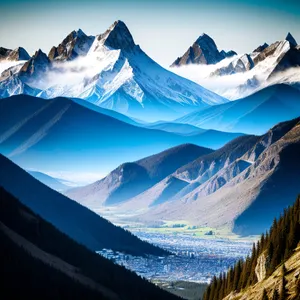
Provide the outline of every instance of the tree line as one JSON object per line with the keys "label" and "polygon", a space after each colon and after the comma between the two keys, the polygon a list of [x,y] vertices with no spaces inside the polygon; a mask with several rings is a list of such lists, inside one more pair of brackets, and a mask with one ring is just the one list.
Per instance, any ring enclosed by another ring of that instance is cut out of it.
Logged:
{"label": "tree line", "polygon": [[[273,293],[272,300],[282,300],[287,299],[286,281],[285,277],[286,273],[284,262],[292,255],[300,240],[300,197],[299,195],[294,205],[284,210],[279,219],[275,218],[269,231],[262,235],[259,241],[253,244],[251,255],[247,256],[246,259],[241,259],[232,267],[227,272],[214,277],[204,294],[204,300],[221,300],[233,291],[239,292],[256,283],[258,279],[256,275],[255,270],[260,255],[265,254],[266,260],[266,275],[269,276],[282,264],[282,280],[281,287],[274,289]],[[265,289],[262,296],[264,300],[269,299]],[[300,295],[300,283],[298,279],[298,286],[299,290],[295,293]],[[295,299],[300,300],[299,296]]]}

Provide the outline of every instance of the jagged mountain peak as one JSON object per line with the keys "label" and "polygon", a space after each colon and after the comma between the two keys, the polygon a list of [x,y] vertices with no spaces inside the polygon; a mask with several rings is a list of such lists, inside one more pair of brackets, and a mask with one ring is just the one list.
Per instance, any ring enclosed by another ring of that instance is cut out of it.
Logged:
{"label": "jagged mountain peak", "polygon": [[178,57],[173,63],[171,67],[186,65],[191,64],[203,64],[208,65],[215,64],[219,62],[225,58],[231,57],[238,54],[232,50],[227,52],[223,50],[219,51],[215,42],[208,34],[202,33],[198,38],[193,44],[185,53],[182,57]]}
{"label": "jagged mountain peak", "polygon": [[71,60],[80,56],[85,56],[89,50],[95,38],[94,36],[88,36],[79,28],[78,30],[74,30],[69,34],[66,37],[57,47],[53,46],[50,51],[48,55],[49,59],[52,60],[64,61],[65,60]]}
{"label": "jagged mountain peak", "polygon": [[9,52],[9,51],[13,51],[11,49],[5,48],[4,47],[0,47],[0,56],[2,56]]}
{"label": "jagged mountain peak", "polygon": [[19,56],[19,60],[26,60],[30,59],[30,56],[26,50],[22,47],[19,47],[15,49],[16,50],[13,50],[17,52]]}
{"label": "jagged mountain peak", "polygon": [[124,22],[120,20],[118,20],[113,23],[104,34],[100,36],[103,41],[104,45],[114,49],[129,50],[134,49],[135,45],[133,38],[128,28]]}
{"label": "jagged mountain peak", "polygon": [[17,48],[13,50],[2,47],[0,47],[0,60],[4,59],[6,60],[15,61],[24,60],[28,60],[30,59],[30,55],[28,53],[24,48],[20,47]]}
{"label": "jagged mountain peak", "polygon": [[268,47],[269,47],[269,44],[265,43],[261,45],[254,50],[253,49],[254,54],[256,52],[261,52]]}
{"label": "jagged mountain peak", "polygon": [[62,43],[66,43],[76,38],[84,38],[89,37],[82,31],[83,30],[79,28],[78,30],[74,30],[68,35],[67,36],[63,41]]}
{"label": "jagged mountain peak", "polygon": [[48,58],[46,54],[40,49],[38,49],[32,57],[32,59],[39,60],[44,60],[48,61]]}
{"label": "jagged mountain peak", "polygon": [[86,36],[86,35],[80,27],[77,31],[75,31],[79,37],[79,35],[82,35]]}
{"label": "jagged mountain peak", "polygon": [[202,33],[198,38],[196,41],[196,43],[200,43],[204,41],[209,42],[211,42],[215,44],[214,40],[207,34],[206,33]]}
{"label": "jagged mountain peak", "polygon": [[[81,30],[73,31],[56,47],[52,48],[44,64],[38,63],[43,55],[39,52],[18,71],[25,83],[42,91],[38,97],[53,98],[60,96],[76,98],[82,98],[99,106],[118,111],[122,113],[152,121],[163,119],[169,120],[180,117],[198,108],[219,103],[225,103],[227,100],[207,90],[202,87],[175,74],[163,68],[149,57],[135,42],[125,23],[119,20],[115,22],[104,33],[94,37],[85,35]],[[65,72],[69,72],[73,75],[71,80],[63,80]],[[63,64],[66,62],[76,60],[74,64]],[[208,58],[215,59],[208,54],[203,60]],[[49,77],[55,73],[60,76]],[[218,51],[217,55],[221,56]]]}
{"label": "jagged mountain peak", "polygon": [[40,49],[38,49],[35,53],[23,66],[20,70],[19,74],[24,76],[33,75],[37,75],[42,71],[46,71],[50,65],[50,61],[47,55]]}
{"label": "jagged mountain peak", "polygon": [[290,46],[296,47],[298,45],[295,39],[289,31],[285,39],[286,40],[292,45]]}

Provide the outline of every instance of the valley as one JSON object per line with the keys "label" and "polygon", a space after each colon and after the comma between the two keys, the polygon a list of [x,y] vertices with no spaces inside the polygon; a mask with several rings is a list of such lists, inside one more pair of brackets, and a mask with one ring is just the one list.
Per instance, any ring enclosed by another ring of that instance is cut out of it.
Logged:
{"label": "valley", "polygon": [[134,271],[139,275],[153,281],[159,280],[164,282],[181,281],[188,281],[200,283],[209,283],[215,275],[225,271],[237,260],[246,257],[250,252],[254,239],[240,240],[221,239],[213,236],[211,238],[197,237],[190,235],[173,232],[168,234],[160,232],[149,232],[140,229],[131,231],[140,239],[154,244],[170,252],[173,254],[165,257],[150,256],[144,257],[133,256],[107,249],[98,252],[98,253],[129,269]]}

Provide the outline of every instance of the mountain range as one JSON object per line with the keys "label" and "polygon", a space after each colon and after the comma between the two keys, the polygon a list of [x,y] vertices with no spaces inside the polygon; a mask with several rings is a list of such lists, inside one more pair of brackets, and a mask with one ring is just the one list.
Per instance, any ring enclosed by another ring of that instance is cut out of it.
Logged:
{"label": "mountain range", "polygon": [[185,144],[167,150],[157,154],[132,163],[125,163],[120,166],[103,179],[85,187],[81,187],[70,190],[66,194],[71,197],[75,197],[79,201],[83,200],[82,204],[90,206],[94,208],[103,205],[111,205],[123,202],[143,192],[162,180],[169,174],[174,172],[178,167],[196,159],[199,156],[213,152],[213,150],[201,147],[191,144]]}
{"label": "mountain range", "polygon": [[102,107],[115,110],[124,114],[149,121],[157,121],[161,119],[170,120],[183,115],[199,108],[227,102],[228,100],[188,80],[178,76],[163,68],[155,62],[135,43],[131,34],[125,24],[121,21],[116,21],[107,31],[94,37],[85,35],[82,30],[74,31],[67,36],[58,46],[51,49],[48,56],[39,49],[34,55],[22,65],[13,66],[3,71],[0,77],[0,97],[6,97],[22,93],[45,98],[54,98],[59,96],[84,99]]}
{"label": "mountain range", "polygon": [[[115,209],[123,213],[135,212],[132,220],[146,224],[154,224],[158,222],[184,220],[188,225],[207,226],[217,228],[229,228],[232,232],[243,235],[256,234],[265,230],[284,207],[290,204],[299,187],[299,161],[298,157],[299,147],[299,118],[288,122],[280,123],[261,136],[242,136],[230,142],[223,147],[212,152],[207,149],[201,149],[202,155],[195,159],[191,156],[191,161],[187,163],[183,162],[180,153],[176,159],[177,148],[168,150],[157,156],[164,157],[163,164],[156,169],[155,156],[141,160],[142,164],[150,161],[151,170],[170,170],[151,182],[148,178],[149,172],[137,165],[130,166],[122,165],[102,180],[91,185],[68,192],[69,196],[92,209],[104,205],[115,205]],[[172,157],[172,161],[177,161],[181,166],[175,165],[169,166],[168,156]],[[133,194],[126,193],[126,187],[134,186]],[[194,146],[188,145],[178,149],[199,149]],[[137,174],[137,166],[142,170]],[[288,191],[284,188],[288,186]]]}
{"label": "mountain range", "polygon": [[[102,250],[125,253],[129,260],[134,256],[168,256],[170,252],[148,243],[115,224],[138,227],[184,228],[188,230],[203,228],[211,235],[219,232],[242,237],[260,234],[272,225],[270,233],[264,235],[244,262],[240,261],[229,271],[227,280],[224,275],[214,279],[207,291],[205,299],[256,299],[259,294],[267,297],[273,292],[272,281],[278,284],[279,272],[278,266],[287,258],[288,284],[282,281],[282,290],[287,286],[292,296],[298,296],[294,290],[299,283],[299,250],[297,246],[300,229],[298,220],[300,200],[289,208],[299,191],[300,183],[300,46],[289,32],[284,40],[270,44],[264,43],[249,53],[238,54],[234,51],[219,50],[214,40],[204,32],[167,70],[156,63],[137,44],[124,22],[116,21],[103,33],[95,36],[87,35],[80,29],[72,32],[46,54],[40,48],[31,56],[22,46],[15,49],[0,48],[0,229],[3,287],[14,298],[38,298],[139,300],[144,299],[178,299],[144,279],[94,252]],[[84,186],[71,187],[57,175],[66,173],[85,178],[96,174],[99,180]],[[217,83],[212,91],[206,88],[205,80]],[[169,266],[157,258],[164,271],[168,272]],[[261,291],[262,283],[265,279],[268,289]],[[187,78],[179,76],[184,71]],[[272,221],[283,213],[278,221]],[[222,86],[227,81],[232,84]]]}
{"label": "mountain range", "polygon": [[[65,98],[58,98],[50,100],[23,95],[18,95],[0,100],[0,117],[2,121],[0,125],[0,153],[4,154],[23,167],[29,169],[60,172],[60,171],[106,173],[124,161],[133,161],[143,157],[183,143],[192,143],[208,147],[217,148],[241,134],[221,132],[211,130],[207,130],[191,135],[176,134],[161,130],[145,128],[143,124],[139,126],[134,126],[135,121],[112,111],[103,109],[90,104],[81,105],[82,101]],[[132,124],[123,121],[129,120]]]}
{"label": "mountain range", "polygon": [[[171,66],[176,73],[187,77],[200,84],[207,86],[205,83],[210,83],[210,88],[228,99],[235,100],[249,95],[263,88],[276,84],[284,83],[289,84],[299,83],[300,79],[299,71],[300,61],[300,48],[293,36],[289,32],[283,41],[277,41],[269,45],[265,43],[259,46],[250,53],[241,54],[237,54],[230,51],[233,55],[228,56],[220,55],[214,42],[210,37],[205,34],[199,37],[200,41],[205,40],[204,44],[197,42],[189,49],[193,49],[196,45],[200,50],[201,56],[205,56],[205,48],[210,49],[207,53],[207,59],[210,63],[211,68],[207,69],[203,69],[204,62],[189,59],[186,63],[182,62]],[[185,69],[184,66],[193,65],[192,69]],[[203,77],[202,73],[206,73]],[[211,45],[208,48],[207,44]]]}
{"label": "mountain range", "polygon": [[298,117],[300,114],[300,90],[290,85],[279,84],[268,87],[249,96],[229,103],[214,106],[196,111],[176,120],[175,122],[193,125],[199,127],[225,131],[228,132],[241,132],[249,134],[263,134],[271,127],[280,122]]}

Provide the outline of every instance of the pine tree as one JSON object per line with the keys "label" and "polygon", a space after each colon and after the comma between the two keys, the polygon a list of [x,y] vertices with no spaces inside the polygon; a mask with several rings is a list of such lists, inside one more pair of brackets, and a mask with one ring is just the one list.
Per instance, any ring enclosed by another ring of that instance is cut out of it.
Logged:
{"label": "pine tree", "polygon": [[233,289],[238,291],[239,289],[239,283],[241,276],[242,268],[242,264],[241,260],[239,260],[234,271],[234,272]]}
{"label": "pine tree", "polygon": [[300,299],[300,278],[298,278],[296,283],[295,290],[295,294],[297,295],[295,299],[296,300]]}
{"label": "pine tree", "polygon": [[264,289],[263,291],[262,300],[269,300],[266,290]]}
{"label": "pine tree", "polygon": [[[268,260],[267,270],[267,275],[271,275],[282,263],[282,281],[280,291],[274,290],[272,297],[273,300],[283,299],[287,299],[288,293],[286,286],[286,281],[285,277],[287,272],[286,268],[283,262],[290,257],[300,240],[300,197],[299,195],[294,205],[285,210],[278,220],[274,219],[270,231],[263,234],[258,242],[253,244],[252,254],[244,260],[239,260],[234,266],[230,268],[227,274],[213,279],[209,287],[209,293],[205,294],[205,300],[215,300],[222,299],[233,291],[238,291],[256,283],[257,283],[257,277],[255,271],[258,257],[263,253],[267,254]],[[300,294],[300,284],[296,293]]]}
{"label": "pine tree", "polygon": [[283,277],[286,276],[287,272],[287,270],[285,264],[283,264],[282,267],[281,273]]}
{"label": "pine tree", "polygon": [[280,297],[277,289],[275,289],[272,296],[272,300],[279,300]]}
{"label": "pine tree", "polygon": [[286,300],[287,298],[286,280],[284,276],[282,276],[281,288],[280,295],[279,299],[282,300]]}

